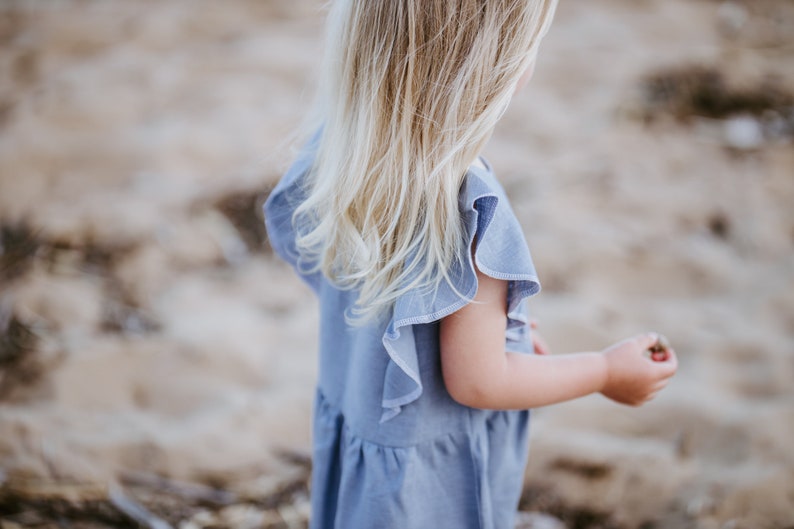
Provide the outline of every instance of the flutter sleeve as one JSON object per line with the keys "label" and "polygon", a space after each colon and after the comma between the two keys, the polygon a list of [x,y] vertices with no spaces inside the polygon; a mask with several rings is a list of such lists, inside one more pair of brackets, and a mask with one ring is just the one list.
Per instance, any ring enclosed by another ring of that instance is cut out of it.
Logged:
{"label": "flutter sleeve", "polygon": [[320,280],[320,272],[311,272],[301,260],[296,244],[297,231],[293,223],[293,215],[297,206],[306,198],[305,177],[311,168],[319,136],[318,132],[301,151],[297,158],[271,192],[263,206],[266,227],[269,241],[273,249],[279,256],[293,267],[299,275],[313,290],[318,291]]}
{"label": "flutter sleeve", "polygon": [[415,325],[430,323],[441,319],[465,306],[476,294],[477,280],[474,265],[485,275],[508,281],[506,350],[527,353],[533,351],[526,310],[526,299],[540,291],[540,285],[523,232],[502,188],[489,169],[473,166],[466,175],[459,197],[459,206],[465,228],[468,244],[464,254],[450,272],[452,285],[443,282],[434,292],[409,291],[396,301],[391,319],[382,337],[382,342],[390,357],[385,376],[382,405],[383,411],[381,423],[398,415],[402,407],[418,399],[423,390],[418,365],[418,357],[413,331]]}

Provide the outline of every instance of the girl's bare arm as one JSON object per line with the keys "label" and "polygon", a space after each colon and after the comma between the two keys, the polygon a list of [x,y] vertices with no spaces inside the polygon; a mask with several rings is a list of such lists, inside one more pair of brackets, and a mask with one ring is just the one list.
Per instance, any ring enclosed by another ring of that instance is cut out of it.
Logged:
{"label": "girl's bare arm", "polygon": [[555,356],[522,354],[505,352],[506,302],[507,282],[491,278],[477,271],[479,286],[475,301],[442,320],[440,326],[441,361],[444,381],[451,396],[462,405],[486,409],[526,409],[562,402],[597,392],[624,404],[639,405],[651,398],[664,387],[677,368],[675,353],[671,350],[664,361],[654,361],[642,354],[658,339],[654,334],[642,335],[622,341],[600,352],[585,352]]}

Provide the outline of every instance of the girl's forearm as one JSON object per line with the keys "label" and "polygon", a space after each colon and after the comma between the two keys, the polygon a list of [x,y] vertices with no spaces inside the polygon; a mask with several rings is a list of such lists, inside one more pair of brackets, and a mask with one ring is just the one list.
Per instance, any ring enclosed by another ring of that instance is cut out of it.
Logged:
{"label": "girl's forearm", "polygon": [[600,391],[607,381],[607,367],[603,354],[587,352],[554,356],[529,355],[508,352],[489,365],[482,365],[478,376],[460,387],[448,388],[457,402],[473,407],[487,409],[522,409],[538,407],[566,401]]}

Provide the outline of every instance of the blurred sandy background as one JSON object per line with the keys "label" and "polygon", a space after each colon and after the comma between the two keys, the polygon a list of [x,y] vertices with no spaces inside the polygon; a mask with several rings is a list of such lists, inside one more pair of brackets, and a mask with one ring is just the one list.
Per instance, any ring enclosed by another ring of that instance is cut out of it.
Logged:
{"label": "blurred sandy background", "polygon": [[[305,527],[311,402],[315,374],[316,306],[309,291],[271,254],[258,208],[292,157],[291,135],[306,113],[321,47],[322,13],[320,0],[156,1],[4,1],[0,5],[0,523],[4,527],[133,527],[161,522],[176,527]],[[602,348],[618,338],[652,328],[667,335],[680,355],[681,371],[663,395],[642,409],[620,407],[599,396],[537,411],[522,509],[551,516],[523,515],[524,527],[761,529],[794,527],[794,20],[794,3],[787,0],[563,0],[531,84],[518,96],[485,153],[508,190],[533,252],[544,290],[530,305],[555,353]]]}

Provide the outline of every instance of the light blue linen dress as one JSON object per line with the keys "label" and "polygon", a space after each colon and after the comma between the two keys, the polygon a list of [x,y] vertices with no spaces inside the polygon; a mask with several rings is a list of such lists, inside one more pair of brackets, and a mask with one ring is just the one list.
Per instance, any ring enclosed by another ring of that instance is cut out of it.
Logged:
{"label": "light blue linen dress", "polygon": [[[319,376],[313,419],[313,472],[311,486],[311,529],[511,529],[521,490],[528,448],[529,411],[487,411],[459,405],[447,393],[441,374],[438,331],[439,320],[464,306],[466,302],[445,284],[435,292],[412,291],[397,300],[387,321],[362,327],[347,326],[344,315],[356,300],[356,292],[338,290],[319,273],[306,273],[296,249],[292,213],[304,195],[303,179],[313,160],[313,146],[311,142],[272,192],[263,208],[270,241],[277,254],[290,263],[320,299]],[[506,331],[506,350],[530,354],[532,350],[524,300],[541,289],[522,230],[491,168],[470,167],[459,194],[460,211],[478,268],[485,274],[508,281],[508,323]],[[470,251],[450,274],[458,291],[471,298],[478,286]]]}

